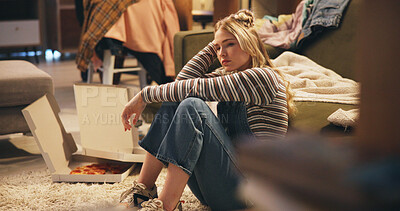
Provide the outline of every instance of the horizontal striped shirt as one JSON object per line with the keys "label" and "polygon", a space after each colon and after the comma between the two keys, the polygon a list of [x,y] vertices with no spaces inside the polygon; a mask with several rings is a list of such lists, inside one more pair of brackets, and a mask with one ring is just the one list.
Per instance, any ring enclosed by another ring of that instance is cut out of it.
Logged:
{"label": "horizontal striped shirt", "polygon": [[282,80],[278,74],[271,68],[252,68],[228,75],[222,74],[220,70],[210,73],[206,73],[209,67],[217,56],[215,47],[211,42],[207,46],[196,55],[186,64],[178,75],[176,81],[170,83],[157,86],[151,86],[145,87],[142,93],[145,103],[160,102],[179,102],[189,97],[197,97],[207,101],[216,101],[220,102],[233,101],[246,102],[247,117],[251,131],[258,137],[282,137],[286,134],[288,125],[288,114],[286,98],[286,89]]}

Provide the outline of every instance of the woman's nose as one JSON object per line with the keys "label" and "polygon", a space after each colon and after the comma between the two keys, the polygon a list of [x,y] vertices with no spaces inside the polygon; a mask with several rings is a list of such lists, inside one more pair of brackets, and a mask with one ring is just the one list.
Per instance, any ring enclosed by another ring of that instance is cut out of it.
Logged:
{"label": "woman's nose", "polygon": [[220,56],[226,56],[226,50],[223,48],[221,48],[219,54],[220,52]]}

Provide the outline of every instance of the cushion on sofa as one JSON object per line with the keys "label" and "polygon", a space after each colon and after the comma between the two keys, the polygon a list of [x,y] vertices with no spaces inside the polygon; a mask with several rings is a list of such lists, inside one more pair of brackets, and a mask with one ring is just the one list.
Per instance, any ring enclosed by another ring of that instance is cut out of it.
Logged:
{"label": "cushion on sofa", "polygon": [[330,115],[340,108],[344,110],[348,110],[358,108],[357,105],[344,104],[336,103],[312,102],[300,102],[295,102],[297,108],[299,112],[294,116],[290,117],[289,124],[289,128],[294,128],[297,130],[305,131],[315,133],[319,133],[322,129],[331,124],[327,119]]}
{"label": "cushion on sofa", "polygon": [[25,108],[26,104],[21,106],[9,107],[0,107],[0,135],[6,134],[19,133],[26,133],[30,132],[30,130],[27,124],[25,119],[22,114],[21,110]]}
{"label": "cushion on sofa", "polygon": [[10,61],[0,61],[0,107],[7,107],[23,105],[27,105],[33,102],[37,99],[42,96],[46,93],[53,93],[53,83],[51,77],[45,72],[39,69],[34,65],[26,61],[8,60]]}

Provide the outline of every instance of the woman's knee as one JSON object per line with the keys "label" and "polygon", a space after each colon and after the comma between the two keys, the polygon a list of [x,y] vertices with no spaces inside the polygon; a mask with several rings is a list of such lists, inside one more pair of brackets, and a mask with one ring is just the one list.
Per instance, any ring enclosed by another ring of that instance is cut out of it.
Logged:
{"label": "woman's knee", "polygon": [[203,100],[199,98],[194,97],[190,97],[185,99],[179,104],[179,107],[189,107],[202,108],[207,105],[204,100]]}
{"label": "woman's knee", "polygon": [[207,105],[202,99],[198,98],[191,97],[183,100],[179,105],[177,109],[175,114],[179,116],[181,120],[185,120],[186,118],[195,119],[199,118],[203,118],[209,115],[211,111],[209,111],[209,107]]}

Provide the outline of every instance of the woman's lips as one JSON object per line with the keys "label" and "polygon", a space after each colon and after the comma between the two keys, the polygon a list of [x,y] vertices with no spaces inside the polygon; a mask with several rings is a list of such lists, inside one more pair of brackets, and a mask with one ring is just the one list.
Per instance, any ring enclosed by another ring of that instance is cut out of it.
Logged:
{"label": "woman's lips", "polygon": [[231,61],[229,60],[222,60],[221,64],[222,62],[222,65],[226,66],[224,65],[226,65]]}

